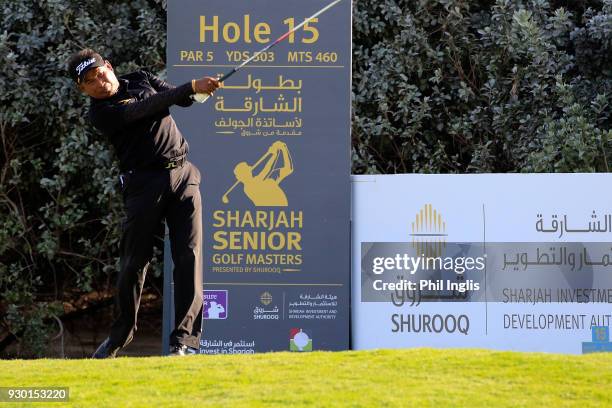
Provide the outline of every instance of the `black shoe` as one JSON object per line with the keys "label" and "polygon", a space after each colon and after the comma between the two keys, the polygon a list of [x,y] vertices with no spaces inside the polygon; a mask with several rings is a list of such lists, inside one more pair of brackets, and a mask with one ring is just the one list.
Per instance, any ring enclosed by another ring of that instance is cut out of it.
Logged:
{"label": "black shoe", "polygon": [[115,358],[117,352],[120,348],[111,348],[110,342],[110,338],[106,338],[99,346],[92,356],[92,358],[96,359],[111,358]]}
{"label": "black shoe", "polygon": [[196,350],[193,349],[185,345],[181,344],[177,344],[175,345],[171,345],[170,349],[169,356],[185,356],[187,355],[196,354]]}

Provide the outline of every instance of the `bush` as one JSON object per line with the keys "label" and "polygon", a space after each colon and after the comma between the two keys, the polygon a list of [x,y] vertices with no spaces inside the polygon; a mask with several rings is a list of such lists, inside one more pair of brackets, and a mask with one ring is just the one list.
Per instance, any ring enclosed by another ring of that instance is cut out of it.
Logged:
{"label": "bush", "polygon": [[355,2],[354,23],[353,99],[354,103],[353,139],[353,169],[355,173],[444,173],[548,171],[552,172],[607,171],[610,158],[610,113],[612,89],[612,1],[565,2],[565,8],[548,1],[519,1],[501,0],[490,2],[387,0],[373,3],[362,1]]}
{"label": "bush", "polygon": [[21,334],[24,356],[44,354],[47,326],[55,324],[49,317],[63,313],[62,303],[92,290],[107,290],[112,287],[118,263],[119,224],[121,217],[121,200],[117,193],[117,167],[115,159],[103,137],[91,129],[84,116],[87,98],[79,94],[65,71],[65,60],[75,51],[86,46],[92,47],[111,60],[120,73],[142,66],[156,72],[164,69],[165,43],[165,12],[161,1],[87,1],[60,0],[30,1],[19,0],[1,3],[3,33],[0,33],[0,99],[3,107],[0,113],[0,134],[2,138],[2,158],[0,176],[0,312],[5,331]]}

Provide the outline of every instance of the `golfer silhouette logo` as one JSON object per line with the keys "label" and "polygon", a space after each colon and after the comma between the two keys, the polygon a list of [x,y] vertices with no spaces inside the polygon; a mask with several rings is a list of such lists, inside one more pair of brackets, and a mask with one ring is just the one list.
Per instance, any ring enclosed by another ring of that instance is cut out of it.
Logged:
{"label": "golfer silhouette logo", "polygon": [[229,203],[229,193],[242,182],[243,190],[245,194],[255,206],[271,206],[284,207],[288,206],[288,201],[285,193],[279,184],[288,176],[293,173],[293,164],[291,156],[286,144],[282,142],[278,141],[272,144],[267,151],[258,161],[251,165],[245,162],[238,163],[234,169],[234,174],[236,178],[236,182],[229,188],[222,198],[222,202],[226,204]]}
{"label": "golfer silhouette logo", "polygon": [[225,308],[221,305],[214,301],[211,301],[208,310],[207,309],[209,319],[220,319],[220,314],[224,312],[225,312]]}

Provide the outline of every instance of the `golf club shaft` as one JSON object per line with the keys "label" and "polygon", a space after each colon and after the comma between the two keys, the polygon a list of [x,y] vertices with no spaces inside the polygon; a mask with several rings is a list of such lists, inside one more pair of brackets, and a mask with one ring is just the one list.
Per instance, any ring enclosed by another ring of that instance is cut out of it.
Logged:
{"label": "golf club shaft", "polygon": [[228,201],[228,197],[231,192],[240,182],[239,180],[236,180],[234,184],[230,187],[222,197],[222,201],[223,203],[227,203]]}
{"label": "golf club shaft", "polygon": [[[223,82],[259,56],[261,54],[267,51],[288,37],[302,27],[307,23],[320,15],[338,3],[343,0],[334,0],[334,1],[321,9],[311,16],[307,18],[301,23],[284,34],[272,43],[268,45],[240,64],[222,76],[218,81]],[[209,98],[210,94],[205,93],[201,94],[196,94],[194,97],[195,100],[201,103],[205,102]]]}

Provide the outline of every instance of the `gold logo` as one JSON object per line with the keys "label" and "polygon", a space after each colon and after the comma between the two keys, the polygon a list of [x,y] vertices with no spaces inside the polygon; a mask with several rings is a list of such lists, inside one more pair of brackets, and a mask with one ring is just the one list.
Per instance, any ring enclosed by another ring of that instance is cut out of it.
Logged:
{"label": "gold logo", "polygon": [[273,299],[271,294],[269,292],[265,292],[261,294],[260,299],[261,303],[266,306],[270,304],[271,303]]}
{"label": "gold logo", "polygon": [[132,98],[127,98],[129,99],[125,99],[118,101],[119,104],[124,105],[128,104],[133,102],[135,100]]}
{"label": "gold logo", "polygon": [[246,162],[240,162],[234,168],[234,174],[236,178],[236,182],[230,187],[222,197],[222,202],[226,205],[229,201],[229,193],[242,182],[243,190],[246,195],[256,207],[263,206],[271,206],[284,207],[288,206],[288,201],[285,193],[279,184],[294,171],[291,155],[285,143],[278,141],[272,144],[264,155],[257,160],[254,164],[250,165]]}
{"label": "gold logo", "polygon": [[448,235],[446,231],[446,223],[439,211],[432,207],[432,204],[425,204],[416,215],[412,225],[410,236],[412,237],[412,246],[417,250],[417,254],[423,254],[426,256],[440,256],[444,248],[446,248],[446,238]]}

